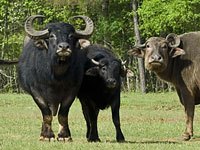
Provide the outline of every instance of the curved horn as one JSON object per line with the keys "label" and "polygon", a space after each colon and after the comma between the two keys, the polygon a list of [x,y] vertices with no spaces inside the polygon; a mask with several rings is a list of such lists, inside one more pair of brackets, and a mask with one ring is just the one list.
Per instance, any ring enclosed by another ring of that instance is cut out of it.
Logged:
{"label": "curved horn", "polygon": [[173,33],[171,33],[167,35],[166,39],[169,43],[169,46],[173,48],[178,47],[180,44],[180,37]]}
{"label": "curved horn", "polygon": [[127,60],[123,61],[122,59],[121,62],[123,66],[126,64]]}
{"label": "curved horn", "polygon": [[100,63],[99,62],[94,60],[95,59],[91,59],[91,60],[95,65],[99,65]]}
{"label": "curved horn", "polygon": [[142,44],[138,44],[133,47],[141,48],[144,48],[146,45],[146,43]]}
{"label": "curved horn", "polygon": [[76,30],[76,33],[77,37],[83,38],[87,38],[90,37],[94,29],[94,24],[92,20],[88,17],[83,15],[76,15],[78,16],[74,16],[69,19],[71,19],[80,18],[84,20],[86,24],[86,26],[84,30]]}
{"label": "curved horn", "polygon": [[30,16],[26,21],[24,26],[25,30],[25,31],[28,35],[30,38],[35,39],[43,38],[47,37],[49,33],[48,29],[40,31],[36,31],[33,27],[33,21],[37,18],[44,18],[44,16],[42,15],[32,15],[34,16]]}

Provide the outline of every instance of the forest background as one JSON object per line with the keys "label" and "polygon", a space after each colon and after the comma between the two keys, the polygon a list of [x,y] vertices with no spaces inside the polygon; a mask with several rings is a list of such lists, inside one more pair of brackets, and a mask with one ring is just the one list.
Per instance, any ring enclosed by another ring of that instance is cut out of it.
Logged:
{"label": "forest background", "polygon": [[[140,42],[142,43],[151,36],[160,36],[164,37],[170,33],[182,34],[187,32],[200,30],[200,0],[117,0],[33,0],[0,0],[0,59],[13,60],[18,59],[21,53],[23,45],[23,40],[25,36],[24,27],[24,22],[28,16],[36,14],[41,14],[45,16],[44,24],[51,22],[61,21],[68,22],[68,18],[75,15],[81,14],[89,16],[94,21],[95,27],[95,31],[90,39],[92,43],[102,44],[108,47],[119,56],[118,57],[124,61],[127,61],[126,65],[133,72],[133,76],[128,76],[123,79],[123,90],[128,91],[141,91],[146,92],[169,91],[173,90],[173,87],[169,84],[165,83],[156,77],[155,74],[144,69],[144,72],[140,72],[138,65],[142,61],[136,58],[127,56],[127,51],[133,47],[137,42],[136,31],[135,29],[138,27]],[[0,66],[0,92],[20,92],[21,90],[18,83],[17,76],[17,66]],[[144,85],[140,83],[144,81]]]}

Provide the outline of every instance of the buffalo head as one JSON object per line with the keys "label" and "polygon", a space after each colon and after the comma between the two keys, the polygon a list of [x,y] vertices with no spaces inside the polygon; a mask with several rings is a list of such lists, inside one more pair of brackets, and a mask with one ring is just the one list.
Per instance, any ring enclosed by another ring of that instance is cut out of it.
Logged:
{"label": "buffalo head", "polygon": [[161,72],[166,69],[170,60],[178,56],[186,54],[185,53],[185,51],[179,47],[181,43],[180,37],[175,34],[171,33],[166,38],[158,37],[152,37],[147,40],[143,45],[138,45],[136,46],[132,49],[128,51],[128,54],[142,58],[144,58],[145,66],[146,69],[157,72]]}
{"label": "buffalo head", "polygon": [[100,77],[108,88],[113,89],[111,88],[116,88],[120,83],[119,84],[120,79],[120,75],[122,75],[124,71],[122,65],[121,61],[117,59],[113,58],[108,58],[103,56],[103,55],[100,54],[95,57],[96,58],[91,59],[93,66],[89,68],[86,72],[86,75],[98,77]]}
{"label": "buffalo head", "polygon": [[[89,17],[85,16],[76,16],[73,18],[81,18],[85,21],[86,25],[86,26],[85,30],[81,31],[79,30],[75,30],[75,29],[71,24],[67,23],[51,23],[47,25],[45,30],[38,31],[33,28],[33,23],[36,18],[42,18],[45,16],[39,15],[33,15],[35,16],[31,16],[26,20],[25,25],[25,30],[29,38],[31,38],[34,42],[35,46],[40,49],[45,49],[49,51],[53,56],[51,57],[57,56],[59,59],[59,61],[64,61],[69,58],[68,57],[72,55],[72,51],[73,51],[77,48],[75,47],[80,47],[78,40],[81,38],[87,38],[92,34],[94,26],[92,21]],[[26,37],[26,41],[29,41],[27,39]]]}

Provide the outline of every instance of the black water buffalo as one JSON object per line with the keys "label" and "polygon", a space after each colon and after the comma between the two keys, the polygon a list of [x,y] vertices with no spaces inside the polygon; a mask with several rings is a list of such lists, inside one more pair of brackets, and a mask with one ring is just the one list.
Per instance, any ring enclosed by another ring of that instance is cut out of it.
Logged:
{"label": "black water buffalo", "polygon": [[180,35],[173,34],[169,34],[166,38],[158,37],[152,37],[147,40],[145,44],[137,46],[128,52],[129,54],[137,56],[144,58],[146,68],[156,73],[158,77],[168,82],[171,82],[175,87],[181,103],[184,106],[186,115],[186,128],[182,138],[185,140],[189,140],[193,135],[193,121],[194,115],[195,105],[200,104],[200,64],[199,66],[200,58],[200,32],[191,32]]}
{"label": "black water buffalo", "polygon": [[95,142],[100,141],[98,134],[97,125],[97,120],[100,108],[102,110],[111,106],[112,112],[112,119],[116,129],[116,138],[119,143],[125,140],[125,139],[121,130],[120,125],[119,108],[120,110],[120,88],[121,82],[120,75],[124,74],[124,70],[121,62],[110,50],[100,45],[90,45],[83,50],[85,51],[88,59],[85,68],[85,73],[82,84],[80,90],[78,94],[78,98],[79,98],[81,103],[84,116],[86,121],[87,127],[87,132],[86,136],[89,142]]}
{"label": "black water buffalo", "polygon": [[38,15],[29,17],[26,21],[25,26],[25,30],[29,38],[26,37],[22,54],[19,60],[18,71],[19,76],[19,80],[23,89],[29,93],[33,98],[35,102],[41,111],[43,118],[40,140],[44,140],[46,139],[50,140],[55,138],[55,136],[51,126],[53,117],[58,113],[58,121],[60,125],[60,130],[58,134],[58,140],[65,140],[63,141],[71,140],[71,136],[68,124],[68,114],[70,107],[74,100],[81,85],[82,80],[84,71],[84,66],[85,58],[80,48],[79,39],[82,38],[88,38],[92,34],[93,30],[93,24],[92,20],[88,17],[84,16],[78,16],[74,17],[82,18],[86,23],[86,27],[84,31],[76,30],[71,24],[67,23],[51,23],[47,25],[45,30],[40,31],[33,29],[33,23],[36,18],[40,18],[44,16]]}

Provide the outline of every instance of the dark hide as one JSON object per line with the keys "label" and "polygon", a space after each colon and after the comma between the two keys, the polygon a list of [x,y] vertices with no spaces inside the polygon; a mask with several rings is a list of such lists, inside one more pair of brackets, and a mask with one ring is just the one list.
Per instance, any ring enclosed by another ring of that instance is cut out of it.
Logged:
{"label": "dark hide", "polygon": [[[87,125],[87,133],[86,138],[91,142],[100,141],[98,134],[97,126],[97,122],[98,114],[100,109],[102,110],[110,106],[112,110],[112,117],[116,130],[116,138],[118,142],[124,141],[124,137],[120,127],[119,108],[120,110],[120,88],[121,84],[120,75],[122,72],[122,66],[121,61],[117,59],[115,55],[108,49],[102,46],[98,45],[91,45],[84,49],[83,49],[87,54],[87,58],[88,58],[87,62],[85,66],[85,73],[81,87],[78,96],[82,105],[83,112]],[[95,64],[91,61],[93,59],[99,63],[99,65]]]}
{"label": "dark hide", "polygon": [[146,43],[144,47],[136,47],[132,50],[129,51],[129,54],[144,57],[145,61],[145,67],[150,70],[155,72],[160,78],[168,82],[170,82],[174,85],[176,89],[181,103],[184,107],[186,115],[186,129],[183,135],[183,140],[189,140],[193,135],[193,122],[195,105],[200,104],[200,64],[199,66],[200,58],[200,32],[189,32],[191,33],[186,33],[179,36],[180,42],[178,46],[172,47],[169,46],[170,41],[166,39],[159,37],[150,38]]}
{"label": "dark hide", "polygon": [[71,140],[71,136],[70,131],[68,125],[68,114],[70,107],[74,100],[80,87],[82,80],[83,75],[85,58],[82,52],[78,43],[78,38],[73,36],[75,31],[74,27],[72,25],[65,23],[54,23],[47,25],[49,32],[49,38],[35,40],[28,38],[25,39],[23,51],[19,61],[18,72],[19,76],[19,80],[23,89],[31,95],[41,111],[43,118],[42,128],[41,133],[41,140],[46,139],[51,139],[55,137],[51,127],[52,115],[56,115],[58,110],[58,120],[61,127],[58,136],[58,140]]}

